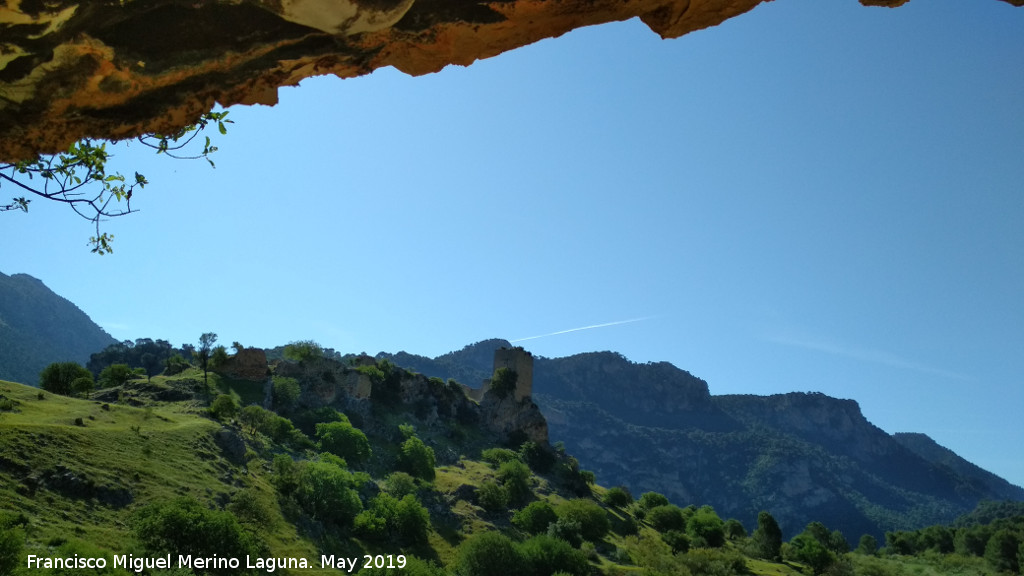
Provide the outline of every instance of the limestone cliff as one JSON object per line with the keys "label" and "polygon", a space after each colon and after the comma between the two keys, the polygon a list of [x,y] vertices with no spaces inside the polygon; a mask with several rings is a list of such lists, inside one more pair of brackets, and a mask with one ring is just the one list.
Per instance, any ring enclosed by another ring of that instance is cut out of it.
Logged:
{"label": "limestone cliff", "polygon": [[[496,0],[489,2],[450,0],[140,0],[49,1],[9,0],[0,5],[0,162],[33,157],[37,153],[59,152],[82,137],[121,139],[149,132],[169,133],[193,121],[216,104],[275,104],[277,88],[316,75],[359,76],[388,65],[414,75],[437,71],[449,64],[463,65],[584,26],[637,17],[666,39],[715,25],[752,9],[763,0]],[[908,0],[860,0],[863,5],[900,6]],[[1024,0],[1003,0],[1019,7]]]}

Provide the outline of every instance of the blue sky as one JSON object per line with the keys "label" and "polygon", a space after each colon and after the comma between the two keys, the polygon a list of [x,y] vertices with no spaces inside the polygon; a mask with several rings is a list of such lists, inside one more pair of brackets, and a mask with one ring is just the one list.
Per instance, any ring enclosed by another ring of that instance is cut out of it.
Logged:
{"label": "blue sky", "polygon": [[155,337],[181,344],[212,330],[227,344],[270,346],[307,338],[346,352],[406,351],[434,356],[488,337],[518,339],[582,327],[636,320],[521,342],[536,354],[553,357],[594,350],[615,350],[638,362],[667,360],[705,379],[715,394],[815,391],[858,400],[867,418],[888,432],[919,431],[1019,485],[1024,483],[1024,385],[1024,106],[1024,11],[997,1],[920,0],[897,9],[865,8],[855,2],[773,1],[715,28],[665,42],[636,21],[584,29],[476,63],[413,79],[389,68],[359,79],[316,78],[282,90],[278,107],[232,108],[230,134],[218,138],[217,167],[154,158],[135,146],[117,153],[125,171],[140,170],[153,182],[132,203],[142,212],[110,222],[116,253],[97,258],[84,246],[91,229],[64,208],[35,202],[30,213],[2,215],[0,272],[32,274],[75,303],[117,338]]}

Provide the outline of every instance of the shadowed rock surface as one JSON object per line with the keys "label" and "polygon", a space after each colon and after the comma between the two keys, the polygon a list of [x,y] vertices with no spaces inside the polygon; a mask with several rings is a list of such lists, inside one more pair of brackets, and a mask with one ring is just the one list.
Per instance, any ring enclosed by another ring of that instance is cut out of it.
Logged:
{"label": "shadowed rock surface", "polygon": [[[763,0],[496,0],[492,2],[457,0],[247,0],[188,2],[177,0],[101,0],[86,2],[12,0],[0,5],[0,161],[12,161],[60,151],[83,137],[122,139],[152,132],[169,133],[196,120],[216,104],[275,104],[279,86],[293,85],[310,76],[333,74],[344,78],[365,75],[380,67],[391,66],[415,76],[437,71],[449,64],[463,65],[584,26],[638,17],[664,39],[716,25],[757,6]],[[897,7],[908,0],[860,0],[863,5]],[[1018,7],[1024,0],[1003,0]]]}

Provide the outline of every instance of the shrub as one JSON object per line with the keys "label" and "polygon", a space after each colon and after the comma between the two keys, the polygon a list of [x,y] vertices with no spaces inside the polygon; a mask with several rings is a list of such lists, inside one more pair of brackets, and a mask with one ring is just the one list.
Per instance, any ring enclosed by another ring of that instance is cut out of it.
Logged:
{"label": "shrub", "polygon": [[8,519],[2,518],[0,521],[0,574],[12,574],[16,568],[20,565],[21,559],[21,555],[25,540],[24,530],[21,528],[14,527]]}
{"label": "shrub", "polygon": [[553,451],[538,444],[532,441],[526,441],[520,447],[518,451],[519,458],[530,466],[531,469],[540,473],[545,473],[550,471],[556,462],[556,457]]}
{"label": "shrub", "polygon": [[298,400],[301,394],[301,388],[299,383],[296,379],[287,377],[273,376],[273,395],[274,405],[281,408],[288,408],[294,405]]}
{"label": "shrub", "polygon": [[584,543],[583,538],[581,525],[578,521],[564,518],[559,518],[558,520],[550,524],[547,531],[547,535],[565,541],[574,547],[579,547]]}
{"label": "shrub", "polygon": [[1020,566],[1018,556],[1018,552],[1021,542],[1017,535],[1008,529],[1001,529],[993,533],[986,546],[985,553],[985,559],[996,571],[1017,574]]}
{"label": "shrub", "polygon": [[495,468],[506,462],[519,459],[519,455],[513,450],[505,448],[490,448],[482,451],[481,456],[482,460],[486,461]]}
{"label": "shrub", "polygon": [[93,391],[95,384],[91,375],[87,376],[82,376],[75,379],[71,384],[71,390],[74,395],[78,395],[86,397]]}
{"label": "shrub", "polygon": [[489,391],[494,394],[499,398],[504,398],[515,392],[518,376],[516,372],[506,367],[501,367],[496,370],[492,377]]}
{"label": "shrub", "polygon": [[726,551],[707,549],[692,550],[686,554],[680,555],[679,558],[692,574],[704,576],[735,576],[747,574],[748,571],[744,557],[738,553],[731,550]]}
{"label": "shrub", "polygon": [[433,449],[429,447],[417,436],[412,436],[403,442],[399,458],[399,465],[402,470],[416,477],[431,481],[435,478],[435,454]]}
{"label": "shrub", "polygon": [[456,570],[457,576],[506,576],[524,564],[524,556],[509,538],[499,532],[489,531],[471,537],[460,546]]}
{"label": "shrub", "polygon": [[656,506],[647,510],[645,518],[648,523],[656,530],[660,532],[666,532],[670,530],[682,531],[686,529],[686,522],[683,515],[682,509],[672,504]]}
{"label": "shrub", "polygon": [[621,508],[625,507],[633,502],[633,498],[628,489],[622,486],[616,486],[609,489],[605,494],[602,500],[606,505]]}
{"label": "shrub", "polygon": [[422,544],[427,542],[430,528],[430,519],[429,514],[416,497],[410,494],[405,496],[398,502],[395,513],[394,526],[395,532],[402,541],[412,544]]}
{"label": "shrub", "polygon": [[298,341],[290,343],[284,347],[283,354],[284,358],[295,362],[302,363],[324,357],[323,347],[313,340],[306,340],[304,341]]}
{"label": "shrub", "polygon": [[512,460],[501,465],[498,471],[497,475],[503,486],[508,496],[510,504],[515,505],[519,505],[526,501],[532,495],[530,482],[531,478],[531,474],[529,469],[525,464],[518,460]]}
{"label": "shrub", "polygon": [[351,464],[358,466],[367,461],[371,455],[370,443],[364,433],[345,422],[316,423],[315,428],[321,451],[329,452],[343,458]]}
{"label": "shrub", "polygon": [[520,548],[529,570],[518,571],[513,568],[508,573],[517,572],[531,574],[535,576],[548,576],[554,573],[559,572],[577,576],[586,576],[591,572],[588,561],[584,554],[563,540],[542,534],[533,537],[523,543]]}
{"label": "shrub", "polygon": [[249,405],[242,409],[239,418],[241,424],[249,430],[250,434],[254,435],[259,432],[266,432],[273,413],[270,412],[257,405]]}
{"label": "shrub", "polygon": [[480,487],[476,491],[477,503],[486,510],[491,512],[495,512],[507,509],[508,503],[508,496],[504,488],[492,481],[487,480],[481,483]]}
{"label": "shrub", "polygon": [[77,363],[73,362],[61,362],[59,363],[52,363],[42,370],[40,374],[40,378],[39,387],[52,393],[64,395],[69,395],[73,392],[72,383],[79,378],[92,378],[92,374],[88,370]]}
{"label": "shrub", "polygon": [[174,354],[165,360],[165,374],[169,376],[178,374],[184,371],[190,367],[190,364],[179,354]]}
{"label": "shrub", "polygon": [[572,499],[557,507],[556,512],[560,519],[566,519],[579,522],[583,538],[595,542],[599,541],[606,535],[610,528],[610,524],[605,510],[591,499]]}
{"label": "shrub", "polygon": [[724,527],[725,534],[728,539],[734,541],[747,537],[747,533],[742,523],[735,519],[730,519],[725,522]]}
{"label": "shrub", "polygon": [[228,356],[225,346],[219,345],[212,350],[211,356],[209,359],[209,364],[210,368],[215,369],[222,367],[228,362]]}
{"label": "shrub", "polygon": [[125,364],[113,364],[103,369],[99,375],[99,384],[101,388],[120,386],[132,379],[135,375],[129,365]]}
{"label": "shrub", "polygon": [[690,547],[690,538],[684,533],[677,530],[669,530],[661,535],[661,539],[667,544],[669,545],[673,553],[685,553],[689,551]]}
{"label": "shrub", "polygon": [[210,414],[216,419],[220,420],[233,418],[238,414],[238,404],[232,396],[227,394],[221,394],[216,397],[209,407]]}
{"label": "shrub", "polygon": [[686,529],[687,533],[695,547],[705,547],[718,548],[724,545],[725,541],[724,523],[710,506],[703,506],[688,519]]}
{"label": "shrub", "polygon": [[759,557],[771,560],[777,560],[781,558],[782,533],[780,528],[773,516],[768,511],[761,511],[758,516],[758,527],[753,534],[752,538],[759,552]]}
{"label": "shrub", "polygon": [[661,494],[656,492],[647,492],[642,494],[638,502],[639,507],[645,510],[649,510],[659,506],[666,506],[670,504],[668,498]]}
{"label": "shrub", "polygon": [[878,547],[877,539],[873,535],[865,534],[861,536],[856,552],[860,554],[868,555],[872,556],[876,554]]}
{"label": "shrub", "polygon": [[397,498],[401,498],[409,494],[415,494],[417,488],[415,480],[412,476],[404,472],[398,471],[390,474],[384,481],[384,489],[390,494]]}
{"label": "shrub", "polygon": [[536,534],[545,533],[548,529],[549,525],[557,521],[558,518],[554,510],[548,502],[541,500],[531,502],[531,503],[514,514],[512,520],[513,524],[519,528],[531,534]]}
{"label": "shrub", "polygon": [[242,522],[259,530],[269,529],[273,521],[272,507],[262,499],[257,491],[249,487],[238,491],[232,497],[227,509],[231,512]]}
{"label": "shrub", "polygon": [[322,462],[304,462],[299,467],[294,494],[299,506],[314,519],[334,523],[340,526],[348,526],[362,509],[362,505],[357,493],[353,488],[355,484],[352,474],[334,464]]}
{"label": "shrub", "polygon": [[[186,554],[203,557],[213,556],[242,558],[247,555],[258,555],[265,547],[258,539],[243,530],[231,512],[210,510],[193,498],[179,498],[171,501],[156,502],[141,509],[134,516],[134,533],[141,544],[150,552],[158,555],[171,554]],[[238,570],[213,568],[199,573],[226,576],[237,574]]]}

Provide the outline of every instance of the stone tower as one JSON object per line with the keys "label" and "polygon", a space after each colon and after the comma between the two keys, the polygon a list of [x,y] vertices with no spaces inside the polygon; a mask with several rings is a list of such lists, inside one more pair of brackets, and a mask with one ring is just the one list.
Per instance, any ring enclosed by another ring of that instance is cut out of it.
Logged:
{"label": "stone tower", "polygon": [[504,348],[495,349],[493,371],[503,367],[516,372],[517,376],[515,395],[515,400],[519,401],[531,397],[532,389],[533,358],[531,353],[526,351],[522,347]]}

